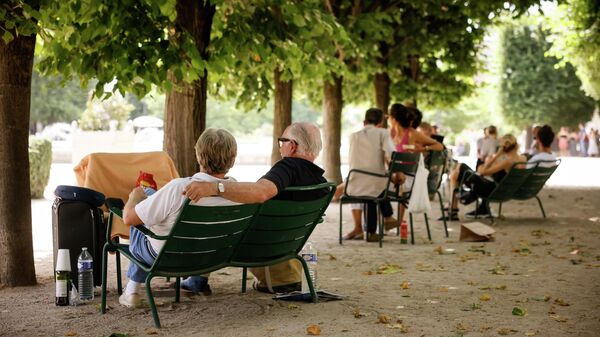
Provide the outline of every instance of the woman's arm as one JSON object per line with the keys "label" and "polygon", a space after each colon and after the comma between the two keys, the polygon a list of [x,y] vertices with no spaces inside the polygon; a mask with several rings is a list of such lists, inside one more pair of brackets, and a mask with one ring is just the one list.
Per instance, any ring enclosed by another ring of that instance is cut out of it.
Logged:
{"label": "woman's arm", "polygon": [[422,132],[416,130],[414,131],[415,141],[415,147],[418,152],[423,152],[431,150],[438,151],[444,151],[444,146],[440,143],[433,139],[423,134]]}
{"label": "woman's arm", "polygon": [[486,176],[490,176],[499,171],[504,170],[508,171],[513,163],[506,159],[502,160],[497,160],[504,154],[502,150],[503,149],[499,149],[489,160],[479,167],[478,172],[481,175]]}

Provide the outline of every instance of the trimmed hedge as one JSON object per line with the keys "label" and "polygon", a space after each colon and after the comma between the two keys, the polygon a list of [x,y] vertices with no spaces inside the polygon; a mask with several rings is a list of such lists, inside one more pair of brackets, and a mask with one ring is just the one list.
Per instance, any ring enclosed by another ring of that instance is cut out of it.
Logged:
{"label": "trimmed hedge", "polygon": [[31,198],[43,198],[44,190],[49,180],[50,171],[52,160],[52,145],[50,141],[46,139],[29,136],[29,152],[30,174],[30,178]]}

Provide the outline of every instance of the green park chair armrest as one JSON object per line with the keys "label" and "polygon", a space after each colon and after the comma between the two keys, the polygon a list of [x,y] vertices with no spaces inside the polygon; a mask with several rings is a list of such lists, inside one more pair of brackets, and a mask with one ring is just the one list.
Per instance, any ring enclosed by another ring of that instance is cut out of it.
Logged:
{"label": "green park chair armrest", "polygon": [[168,236],[164,236],[158,235],[153,232],[149,229],[143,225],[142,225],[135,226],[135,228],[140,231],[147,236],[148,236],[154,239],[161,240],[165,240],[169,237]]}

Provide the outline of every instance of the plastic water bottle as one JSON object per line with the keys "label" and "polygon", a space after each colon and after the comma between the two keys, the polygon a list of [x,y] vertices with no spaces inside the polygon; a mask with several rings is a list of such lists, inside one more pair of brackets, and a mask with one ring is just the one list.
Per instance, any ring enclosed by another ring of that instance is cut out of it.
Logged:
{"label": "plastic water bottle", "polygon": [[[317,261],[318,263],[317,251],[313,243],[309,241],[307,241],[301,252],[302,258],[306,261],[313,286],[316,292],[317,286]],[[309,293],[310,291],[308,284],[304,275],[303,274],[302,281],[302,293]]]}
{"label": "plastic water bottle", "polygon": [[93,300],[94,296],[93,263],[93,259],[90,253],[88,252],[87,247],[83,247],[81,253],[78,258],[78,283],[79,299],[82,301],[86,301]]}

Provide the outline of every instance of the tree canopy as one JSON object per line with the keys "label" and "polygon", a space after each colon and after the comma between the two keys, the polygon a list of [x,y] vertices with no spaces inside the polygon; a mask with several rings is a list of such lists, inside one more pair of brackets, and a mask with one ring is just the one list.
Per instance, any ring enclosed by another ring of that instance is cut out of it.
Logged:
{"label": "tree canopy", "polygon": [[579,122],[589,120],[593,107],[593,101],[581,91],[581,82],[575,74],[575,70],[572,65],[568,64],[561,68],[557,67],[559,59],[545,56],[552,45],[547,39],[549,32],[541,27],[524,24],[522,25],[507,25],[502,34],[502,43],[500,103],[503,113],[507,119],[515,125],[524,128],[535,123],[546,123],[556,126],[574,126]]}

